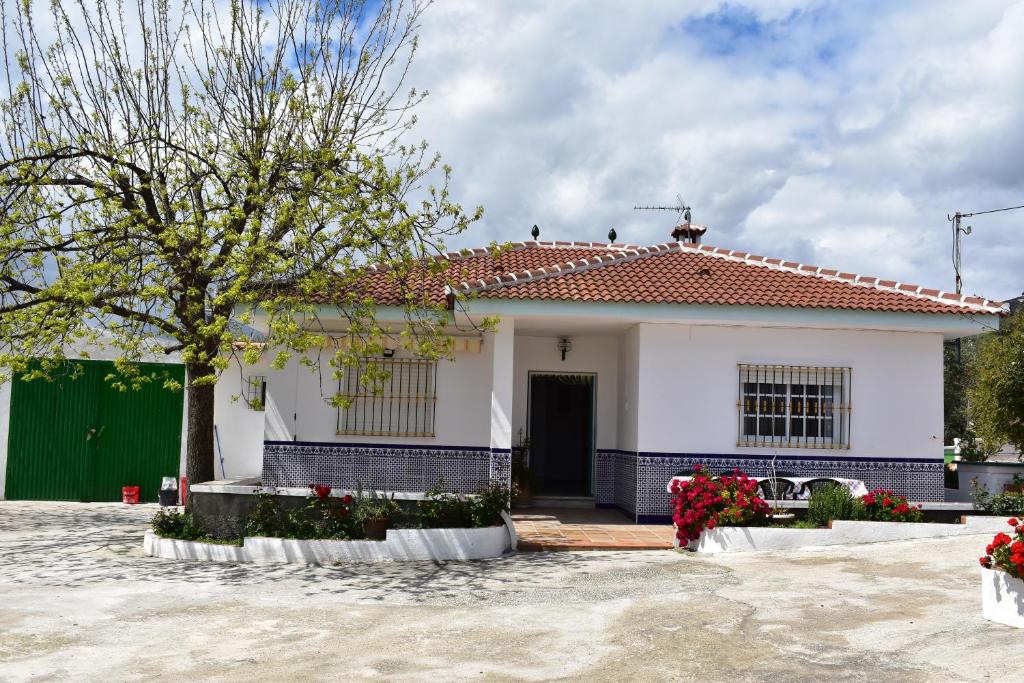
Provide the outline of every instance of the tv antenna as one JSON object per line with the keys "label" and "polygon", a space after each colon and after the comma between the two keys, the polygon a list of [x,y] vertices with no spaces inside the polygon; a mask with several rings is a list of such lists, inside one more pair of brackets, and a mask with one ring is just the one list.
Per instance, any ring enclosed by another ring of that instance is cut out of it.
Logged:
{"label": "tv antenna", "polygon": [[634,210],[639,210],[672,211],[677,213],[679,222],[684,223],[688,225],[691,221],[691,208],[682,199],[677,193],[676,198],[677,206],[658,206],[646,205],[642,206],[638,205],[633,207]]}

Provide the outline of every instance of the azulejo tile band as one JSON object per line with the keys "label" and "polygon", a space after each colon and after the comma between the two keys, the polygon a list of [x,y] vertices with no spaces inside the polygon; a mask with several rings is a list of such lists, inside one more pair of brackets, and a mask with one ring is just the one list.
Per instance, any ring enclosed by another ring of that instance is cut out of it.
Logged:
{"label": "azulejo tile band", "polygon": [[294,442],[268,442],[264,443],[262,480],[265,485],[281,487],[305,486],[314,483],[340,488],[364,487],[392,491],[424,491],[442,480],[446,491],[465,493],[476,491],[494,479],[508,487],[510,479],[511,456],[507,450],[478,447],[460,447],[442,446],[422,447],[401,445]]}
{"label": "azulejo tile band", "polygon": [[[843,477],[863,480],[868,488],[887,488],[914,501],[940,501],[944,499],[943,466],[942,460],[873,458],[854,459],[844,458],[779,458],[774,461],[775,472],[780,476],[821,477]],[[665,485],[673,475],[692,472],[695,465],[703,464],[716,473],[728,473],[738,469],[752,476],[761,477],[770,475],[773,463],[771,458],[708,454],[658,454],[642,452],[636,455],[636,514],[638,519],[661,518],[670,516],[669,501]]]}

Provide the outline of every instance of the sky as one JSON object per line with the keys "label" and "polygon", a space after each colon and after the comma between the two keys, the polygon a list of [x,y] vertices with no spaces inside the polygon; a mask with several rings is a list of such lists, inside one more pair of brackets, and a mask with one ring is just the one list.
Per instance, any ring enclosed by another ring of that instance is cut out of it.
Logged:
{"label": "sky", "polygon": [[[953,291],[951,213],[1024,205],[1024,1],[758,1],[438,0],[423,17],[419,53],[407,83],[431,94],[419,108],[414,137],[426,139],[454,169],[453,198],[467,207],[484,206],[484,218],[449,246],[458,247],[527,239],[535,223],[546,240],[604,241],[613,226],[621,242],[644,245],[669,241],[675,214],[633,211],[636,204],[675,204],[677,195],[692,207],[693,222],[711,226],[704,243]],[[973,228],[963,247],[964,292],[1003,300],[1024,292],[1024,210],[964,219]]]}

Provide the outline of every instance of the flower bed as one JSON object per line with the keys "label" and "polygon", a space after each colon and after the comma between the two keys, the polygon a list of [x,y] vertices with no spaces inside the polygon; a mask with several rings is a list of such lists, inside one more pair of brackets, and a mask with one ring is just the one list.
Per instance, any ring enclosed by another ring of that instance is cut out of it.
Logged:
{"label": "flower bed", "polygon": [[245,494],[255,498],[232,550],[220,550],[228,540],[212,538],[189,511],[162,510],[154,517],[144,543],[147,554],[166,558],[258,562],[321,563],[399,560],[464,560],[497,557],[516,545],[514,527],[507,513],[509,492],[498,486],[488,486],[472,496],[442,493],[440,482],[422,498],[404,507],[391,495],[370,491],[338,494],[326,486],[311,484],[304,501],[285,504],[279,498],[260,488]]}
{"label": "flower bed", "polygon": [[673,521],[676,528],[676,540],[682,546],[699,538],[705,529],[712,530],[720,526],[760,526],[768,523],[770,510],[766,502],[757,495],[757,482],[736,469],[733,474],[712,478],[702,465],[697,465],[690,480],[686,481],[673,480],[671,487],[671,501]]}
{"label": "flower bed", "polygon": [[982,567],[982,593],[983,617],[992,621],[1024,629],[1024,523],[1014,517],[1008,520],[1007,524],[1013,532],[1012,536],[1003,531],[996,534],[979,561]]}

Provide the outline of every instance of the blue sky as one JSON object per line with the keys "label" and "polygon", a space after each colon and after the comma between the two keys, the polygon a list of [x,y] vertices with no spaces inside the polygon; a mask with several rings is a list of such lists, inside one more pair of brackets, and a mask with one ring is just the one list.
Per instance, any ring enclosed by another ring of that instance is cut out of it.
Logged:
{"label": "blue sky", "polygon": [[[420,110],[415,136],[427,139],[455,169],[454,196],[465,205],[484,205],[485,219],[454,246],[526,238],[535,222],[546,239],[603,240],[611,226],[625,242],[648,244],[666,240],[673,216],[631,211],[634,204],[671,202],[678,193],[693,207],[694,221],[710,224],[708,243],[951,289],[949,212],[1024,204],[1024,40],[1024,1],[829,2],[793,0],[724,3],[702,0],[684,3],[563,0],[558,2],[443,0],[427,10],[421,32],[421,51],[408,83],[432,93]],[[1006,298],[1024,291],[1024,213],[978,217],[964,247],[965,291]]]}

